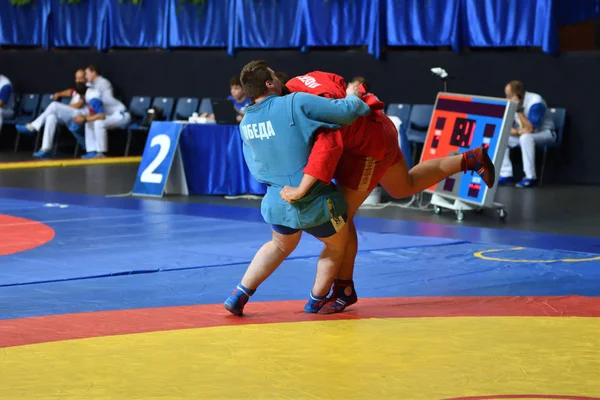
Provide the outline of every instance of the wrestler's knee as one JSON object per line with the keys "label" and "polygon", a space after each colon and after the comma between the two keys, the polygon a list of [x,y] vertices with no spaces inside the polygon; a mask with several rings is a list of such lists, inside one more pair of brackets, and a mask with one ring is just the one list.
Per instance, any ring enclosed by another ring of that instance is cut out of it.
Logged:
{"label": "wrestler's knee", "polygon": [[285,235],[277,232],[273,232],[272,242],[278,250],[282,253],[286,254],[290,254],[295,249],[299,242],[301,236],[300,232],[288,235]]}
{"label": "wrestler's knee", "polygon": [[348,240],[348,226],[347,221],[336,233],[326,238],[321,239],[328,249],[328,250],[333,252],[342,254],[346,248],[346,244]]}

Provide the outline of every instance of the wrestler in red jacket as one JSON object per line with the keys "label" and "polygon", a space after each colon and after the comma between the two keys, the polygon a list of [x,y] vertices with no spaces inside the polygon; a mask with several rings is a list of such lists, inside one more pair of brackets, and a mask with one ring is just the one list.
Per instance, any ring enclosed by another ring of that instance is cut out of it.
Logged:
{"label": "wrestler in red jacket", "polygon": [[328,303],[321,309],[320,313],[340,312],[357,301],[353,280],[354,261],[357,253],[358,241],[353,218],[360,206],[379,182],[393,198],[404,198],[420,192],[457,172],[476,171],[490,188],[495,183],[495,168],[485,148],[478,148],[458,155],[421,162],[409,171],[399,146],[398,133],[393,123],[383,112],[384,105],[375,95],[366,93],[368,88],[360,82],[351,82],[348,86],[342,77],[329,73],[316,71],[289,80],[286,85],[290,92],[303,92],[331,98],[344,98],[347,93],[358,94],[372,109],[371,114],[360,118],[351,125],[338,130],[320,131],[317,136],[307,164],[304,170],[304,178],[299,187],[285,187],[281,192],[282,198],[289,202],[300,199],[317,180],[329,183],[334,177],[348,204],[348,222],[350,237],[342,267],[338,274]]}

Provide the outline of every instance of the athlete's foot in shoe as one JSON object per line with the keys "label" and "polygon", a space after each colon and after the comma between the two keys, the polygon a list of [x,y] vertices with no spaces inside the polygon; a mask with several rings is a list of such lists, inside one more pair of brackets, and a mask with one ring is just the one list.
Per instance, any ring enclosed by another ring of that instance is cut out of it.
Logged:
{"label": "athlete's foot in shoe", "polygon": [[462,172],[471,171],[476,172],[483,180],[489,188],[493,187],[495,182],[495,167],[488,154],[486,147],[480,147],[463,153],[463,157],[461,165]]}
{"label": "athlete's foot in shoe", "polygon": [[357,294],[353,283],[340,283],[340,281],[336,281],[331,295],[327,300],[327,302],[323,305],[319,311],[319,314],[326,314],[339,313],[343,311],[348,307],[358,302]]}
{"label": "athlete's foot in shoe", "polygon": [[244,307],[247,303],[252,295],[255,293],[256,289],[250,289],[244,286],[240,282],[236,287],[230,296],[224,301],[224,306],[228,311],[234,315],[238,316],[242,316],[243,314]]}
{"label": "athlete's foot in shoe", "polygon": [[310,296],[308,302],[306,303],[304,307],[304,311],[307,313],[318,313],[323,306],[328,300],[326,296],[315,296],[311,291]]}
{"label": "athlete's foot in shoe", "polygon": [[235,292],[224,301],[224,307],[232,314],[236,316],[242,316],[245,304],[248,302],[249,298],[246,294],[240,294]]}

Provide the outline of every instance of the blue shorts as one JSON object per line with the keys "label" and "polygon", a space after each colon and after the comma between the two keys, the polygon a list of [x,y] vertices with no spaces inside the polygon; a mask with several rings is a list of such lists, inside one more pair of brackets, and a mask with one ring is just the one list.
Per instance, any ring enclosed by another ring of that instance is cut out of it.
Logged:
{"label": "blue shorts", "polygon": [[[337,223],[331,220],[321,225],[316,226],[301,230],[317,238],[327,238],[335,234],[344,226],[347,221],[347,214],[345,213],[340,217],[338,217]],[[280,225],[271,225],[274,231],[283,235],[291,235],[296,233],[300,231],[300,229],[295,229]],[[343,220],[343,223],[340,223],[339,219]]]}

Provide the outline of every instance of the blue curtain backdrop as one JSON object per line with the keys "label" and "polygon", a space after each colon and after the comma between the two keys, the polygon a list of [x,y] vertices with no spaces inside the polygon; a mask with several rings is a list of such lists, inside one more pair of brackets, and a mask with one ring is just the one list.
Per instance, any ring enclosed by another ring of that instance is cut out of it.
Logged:
{"label": "blue curtain backdrop", "polygon": [[167,48],[168,24],[168,2],[159,0],[141,1],[141,5],[136,5],[126,1],[122,2],[119,0],[107,0],[107,14],[108,34],[107,47],[144,48],[144,47]]}
{"label": "blue curtain backdrop", "polygon": [[200,47],[223,48],[227,47],[228,31],[228,26],[229,22],[228,15],[230,4],[233,0],[210,1],[201,7],[189,4],[181,4],[179,0],[169,0],[169,47]]}
{"label": "blue curtain backdrop", "polygon": [[298,48],[304,45],[301,32],[302,24],[302,12],[300,0],[233,0],[230,8],[229,41],[228,49],[230,54],[239,48]]}
{"label": "blue curtain backdrop", "polygon": [[56,47],[96,47],[100,49],[106,48],[103,42],[103,33],[104,23],[106,16],[106,2],[103,0],[86,0],[77,5],[71,5],[60,0],[50,0],[49,4],[51,8],[50,19],[51,26],[50,39],[51,46]]}
{"label": "blue curtain backdrop", "polygon": [[492,47],[521,46],[542,47],[545,52],[554,53],[558,51],[558,36],[555,24],[548,21],[554,22],[554,0],[531,0],[527,1],[515,0],[502,1],[494,0],[463,0],[463,19],[469,22],[464,24],[464,45],[475,47]]}
{"label": "blue curtain backdrop", "polygon": [[558,26],[582,22],[597,17],[600,11],[600,0],[277,0],[209,0],[201,7],[188,4],[180,4],[181,0],[143,0],[139,6],[127,0],[83,0],[80,5],[64,3],[59,0],[34,0],[31,5],[17,7],[10,4],[10,0],[0,0],[0,46],[95,47],[103,50],[113,47],[148,48],[195,47],[227,48],[229,54],[234,54],[236,49],[302,48],[336,46],[367,46],[370,53],[379,58],[383,46],[450,46],[457,51],[464,46],[491,47],[534,46],[552,54],[558,51]]}
{"label": "blue curtain backdrop", "polygon": [[460,50],[460,12],[461,0],[387,0],[386,13],[387,35],[387,44],[391,46],[451,46],[456,50]]}
{"label": "blue curtain backdrop", "polygon": [[48,48],[48,16],[50,13],[50,5],[46,2],[38,2],[32,5],[28,5],[20,7],[11,6],[9,0],[0,0],[0,45],[42,46]]}
{"label": "blue curtain backdrop", "polygon": [[381,26],[379,12],[381,0],[355,0],[351,1],[343,0],[301,0],[301,6],[303,17],[303,22],[306,32],[306,45],[310,47],[331,46],[368,46],[369,53],[379,57],[382,50],[379,43]]}

